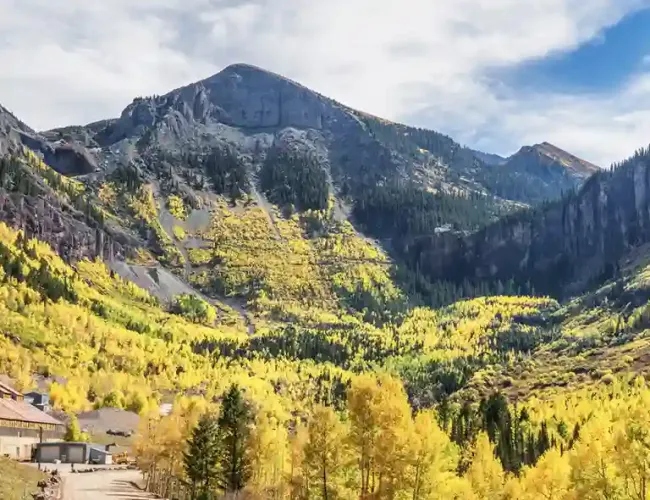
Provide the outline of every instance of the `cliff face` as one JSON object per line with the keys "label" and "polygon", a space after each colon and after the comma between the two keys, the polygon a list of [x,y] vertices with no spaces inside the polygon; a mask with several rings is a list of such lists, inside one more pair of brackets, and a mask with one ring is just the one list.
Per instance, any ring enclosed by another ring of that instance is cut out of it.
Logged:
{"label": "cliff face", "polygon": [[85,258],[91,260],[97,258],[108,260],[125,258],[132,246],[137,246],[138,242],[122,233],[113,231],[108,228],[93,227],[80,213],[46,195],[30,196],[18,193],[10,193],[0,188],[0,219],[15,229],[22,230],[27,237],[35,237],[49,244],[66,262],[74,262]]}
{"label": "cliff face", "polygon": [[626,161],[612,172],[603,172],[590,178],[579,193],[540,208],[511,216],[489,226],[474,234],[464,237],[452,234],[445,234],[419,240],[410,250],[423,273],[434,279],[461,281],[499,280],[503,282],[513,279],[520,284],[530,282],[538,292],[561,294],[579,291],[592,280],[610,276],[615,270],[619,260],[629,248],[650,241],[650,149]]}
{"label": "cliff face", "polygon": [[92,173],[97,167],[95,159],[87,149],[71,142],[59,141],[53,143],[34,131],[15,117],[12,113],[0,105],[0,156],[18,151],[24,146],[41,155],[47,164],[62,174],[71,176]]}

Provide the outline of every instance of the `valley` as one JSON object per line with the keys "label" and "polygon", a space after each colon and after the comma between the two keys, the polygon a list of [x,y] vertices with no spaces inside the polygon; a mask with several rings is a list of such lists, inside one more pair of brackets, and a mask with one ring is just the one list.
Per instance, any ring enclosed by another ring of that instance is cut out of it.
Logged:
{"label": "valley", "polygon": [[[117,119],[38,133],[0,107],[0,370],[22,391],[45,386],[55,410],[72,415],[93,408],[116,407],[140,414],[143,424],[132,445],[140,470],[160,488],[180,483],[200,488],[198,459],[220,449],[217,490],[250,498],[441,499],[634,498],[637,485],[646,491],[650,392],[650,279],[650,150],[642,149],[610,170],[603,170],[547,143],[525,147],[508,159],[472,150],[441,134],[390,122],[350,109],[281,76],[238,63],[209,78],[159,96],[135,99]],[[237,477],[222,478],[227,458],[241,464]],[[171,405],[171,414],[160,416],[160,405]]]}

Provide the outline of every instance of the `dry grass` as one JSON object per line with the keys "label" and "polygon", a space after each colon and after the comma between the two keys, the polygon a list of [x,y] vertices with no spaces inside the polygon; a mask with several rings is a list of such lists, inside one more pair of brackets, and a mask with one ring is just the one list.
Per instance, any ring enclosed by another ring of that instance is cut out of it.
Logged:
{"label": "dry grass", "polygon": [[31,493],[36,492],[38,481],[45,478],[45,475],[36,469],[5,458],[0,458],[0,495],[0,499],[5,500],[21,500],[25,498],[31,498]]}

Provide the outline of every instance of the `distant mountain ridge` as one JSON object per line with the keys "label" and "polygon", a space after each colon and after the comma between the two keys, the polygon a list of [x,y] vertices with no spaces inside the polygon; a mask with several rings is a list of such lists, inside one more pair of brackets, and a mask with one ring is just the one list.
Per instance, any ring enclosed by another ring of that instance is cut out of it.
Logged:
{"label": "distant mountain ridge", "polygon": [[600,168],[565,151],[547,142],[530,146],[525,146],[513,155],[491,164],[491,168],[484,169],[477,173],[477,177],[497,195],[506,198],[533,204],[558,198],[564,193],[577,189],[592,175],[598,172]]}
{"label": "distant mountain ridge", "polygon": [[583,168],[568,168],[557,190],[552,184],[556,177],[547,180],[548,164],[526,155],[517,154],[502,163],[508,167],[487,173],[480,172],[499,160],[497,156],[468,150],[443,134],[393,123],[342,105],[280,75],[246,64],[235,64],[210,77],[160,96],[135,99],[118,118],[101,121],[84,127],[68,127],[43,133],[50,140],[99,149],[98,164],[108,166],[131,161],[149,148],[177,152],[181,149],[202,149],[226,145],[234,148],[241,156],[252,156],[255,151],[264,152],[275,143],[316,154],[324,168],[329,171],[336,187],[360,184],[359,171],[368,174],[361,184],[390,181],[395,179],[416,180],[426,188],[447,190],[451,184],[463,192],[484,192],[526,203],[538,203],[540,195],[530,196],[529,184],[539,178],[549,186],[541,192],[544,198],[556,198],[570,185],[574,187],[584,181],[584,170],[588,164],[556,148],[532,147],[559,165],[566,160],[568,166],[579,165]]}

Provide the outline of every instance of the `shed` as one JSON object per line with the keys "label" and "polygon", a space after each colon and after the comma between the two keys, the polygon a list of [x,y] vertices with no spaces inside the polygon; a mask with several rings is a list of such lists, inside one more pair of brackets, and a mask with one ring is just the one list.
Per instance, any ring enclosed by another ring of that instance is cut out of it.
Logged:
{"label": "shed", "polygon": [[89,457],[89,463],[95,464],[110,465],[112,464],[112,453],[100,447],[91,447]]}
{"label": "shed", "polygon": [[50,405],[49,394],[45,393],[37,392],[31,392],[24,395],[25,401],[31,404],[42,411],[46,412],[50,410]]}
{"label": "shed", "polygon": [[102,446],[81,442],[49,442],[45,443],[37,443],[36,448],[35,461],[42,463],[54,463],[57,459],[64,463],[77,463],[75,464],[87,463],[91,457],[91,452],[93,449],[102,450],[106,453]]}

